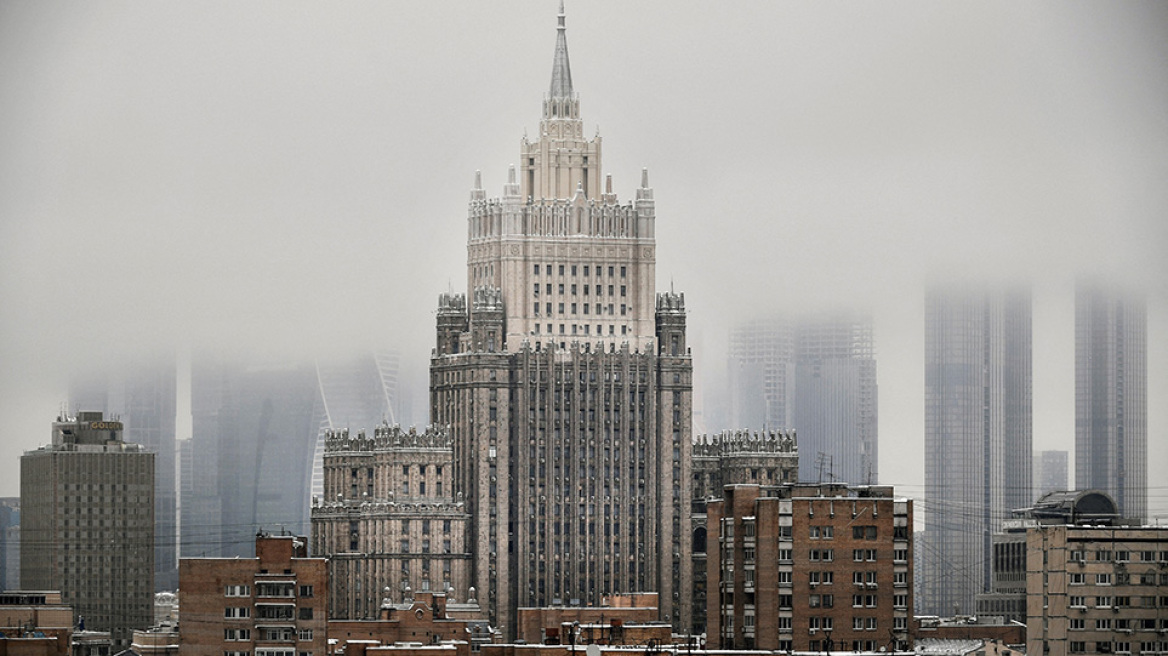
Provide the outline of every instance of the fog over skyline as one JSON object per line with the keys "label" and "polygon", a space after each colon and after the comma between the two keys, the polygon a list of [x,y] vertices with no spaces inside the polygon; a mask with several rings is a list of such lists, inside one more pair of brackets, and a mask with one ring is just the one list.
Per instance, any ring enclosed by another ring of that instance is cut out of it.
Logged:
{"label": "fog over skyline", "polygon": [[[1168,100],[1168,5],[1148,3],[706,3],[568,1],[567,40],[586,133],[603,135],[603,165],[622,201],[630,198],[646,166],[657,206],[657,287],[685,292],[696,365],[696,403],[710,419],[724,393],[727,334],[736,321],[785,309],[856,307],[873,312],[879,389],[880,479],[908,497],[924,493],[924,290],[929,281],[955,279],[1030,284],[1033,291],[1034,449],[1068,449],[1074,486],[1074,280],[1095,275],[1144,290],[1148,301],[1149,511],[1168,521],[1168,485],[1158,475],[1168,460]],[[222,3],[0,2],[0,376],[0,412],[8,426],[0,447],[0,496],[19,496],[19,455],[46,442],[72,372],[134,356],[192,348],[221,348],[271,357],[309,357],[383,345],[398,349],[414,406],[423,414],[437,294],[466,288],[466,203],[477,169],[489,196],[498,196],[525,131],[534,136],[549,83],[555,34],[556,2]]]}

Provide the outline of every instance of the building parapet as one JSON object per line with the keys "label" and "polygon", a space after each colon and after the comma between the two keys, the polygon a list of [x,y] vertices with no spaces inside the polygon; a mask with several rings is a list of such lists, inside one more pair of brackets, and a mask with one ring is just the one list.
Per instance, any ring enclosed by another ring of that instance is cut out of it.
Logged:
{"label": "building parapet", "polygon": [[372,437],[367,436],[364,430],[358,431],[357,436],[352,436],[348,428],[325,431],[325,453],[352,452],[369,452],[393,449],[452,449],[451,436],[447,430],[434,427],[428,427],[420,433],[414,426],[404,431],[400,426],[384,424],[375,429]]}
{"label": "building parapet", "polygon": [[[634,239],[640,237],[637,224],[638,214],[635,203],[618,204],[611,197],[578,202],[571,199],[552,199],[530,200],[519,208],[524,227],[523,236],[580,236]],[[470,242],[503,236],[503,215],[512,208],[501,199],[471,200],[468,214],[471,227]]]}
{"label": "building parapet", "polygon": [[695,437],[693,444],[693,457],[718,457],[734,454],[776,453],[798,455],[797,437],[794,430],[751,431],[747,430],[726,430],[712,435],[702,434]]}

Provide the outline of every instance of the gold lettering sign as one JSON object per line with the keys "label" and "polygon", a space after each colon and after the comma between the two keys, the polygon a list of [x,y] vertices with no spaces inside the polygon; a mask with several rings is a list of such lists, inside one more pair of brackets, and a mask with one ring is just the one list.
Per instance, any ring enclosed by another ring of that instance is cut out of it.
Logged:
{"label": "gold lettering sign", "polygon": [[122,430],[123,426],[122,422],[111,422],[103,421],[101,422],[92,422],[89,424],[89,428],[95,430]]}

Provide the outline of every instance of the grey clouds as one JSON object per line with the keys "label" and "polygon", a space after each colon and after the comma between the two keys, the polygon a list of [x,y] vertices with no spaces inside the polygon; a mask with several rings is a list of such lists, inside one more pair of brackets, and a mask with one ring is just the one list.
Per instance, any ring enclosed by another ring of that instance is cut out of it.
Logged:
{"label": "grey clouds", "polygon": [[[1073,449],[1073,280],[1080,274],[1100,274],[1144,287],[1149,297],[1150,467],[1168,466],[1163,401],[1168,394],[1168,186],[1168,7],[1151,3],[632,3],[588,1],[567,4],[568,41],[585,123],[604,137],[605,167],[626,199],[648,166],[658,206],[658,286],[687,292],[702,394],[713,404],[723,377],[726,335],[731,322],[777,306],[864,305],[876,314],[883,480],[919,495],[923,436],[923,288],[931,277],[1020,278],[1034,285],[1035,447]],[[15,495],[17,455],[46,441],[68,374],[80,362],[187,344],[217,344],[284,354],[339,350],[388,341],[400,349],[418,399],[423,399],[435,299],[441,290],[465,287],[465,204],[476,168],[490,194],[498,194],[524,130],[535,131],[554,44],[555,3],[69,3],[9,1],[0,7],[0,404],[8,431],[0,446],[1,495]],[[1151,478],[1152,514],[1168,515],[1168,489]]]}

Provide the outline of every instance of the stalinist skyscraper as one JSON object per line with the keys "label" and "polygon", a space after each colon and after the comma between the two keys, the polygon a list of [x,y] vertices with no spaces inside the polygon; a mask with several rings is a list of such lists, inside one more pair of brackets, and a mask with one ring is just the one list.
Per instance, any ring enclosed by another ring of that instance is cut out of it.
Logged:
{"label": "stalinist skyscraper", "polygon": [[563,10],[561,5],[550,88],[543,103],[538,140],[521,140],[519,165],[510,167],[501,197],[488,199],[477,172],[469,200],[467,294],[442,294],[437,315],[437,341],[431,365],[431,420],[453,432],[454,491],[463,497],[471,516],[470,545],[477,596],[506,637],[514,637],[517,606],[599,604],[603,595],[615,592],[658,591],[663,619],[674,620],[679,628],[690,626],[691,542],[689,536],[692,364],[686,343],[684,296],[672,293],[655,294],[655,201],[645,172],[632,202],[619,203],[609,178],[602,178],[600,137],[587,138],[571,76]]}

